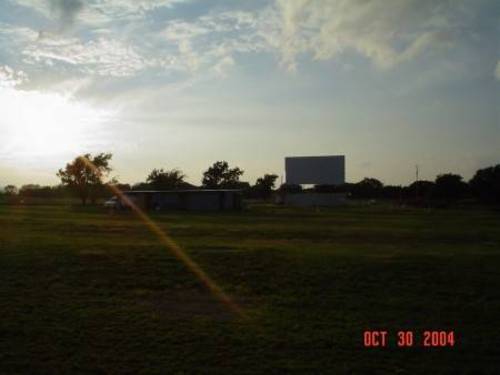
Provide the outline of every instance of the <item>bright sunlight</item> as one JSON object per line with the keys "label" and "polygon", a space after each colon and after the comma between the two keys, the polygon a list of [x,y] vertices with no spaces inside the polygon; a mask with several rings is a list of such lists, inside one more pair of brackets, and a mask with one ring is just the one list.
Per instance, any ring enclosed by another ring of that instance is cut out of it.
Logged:
{"label": "bright sunlight", "polygon": [[0,87],[0,100],[2,104],[2,117],[0,121],[0,131],[2,135],[2,141],[0,145],[0,158],[4,160],[12,160],[28,162],[46,163],[54,158],[94,149],[97,144],[101,145],[103,141],[99,136],[102,132],[102,125],[109,116],[106,112],[94,109],[89,105],[72,100],[69,96],[58,93],[19,90],[12,87]]}

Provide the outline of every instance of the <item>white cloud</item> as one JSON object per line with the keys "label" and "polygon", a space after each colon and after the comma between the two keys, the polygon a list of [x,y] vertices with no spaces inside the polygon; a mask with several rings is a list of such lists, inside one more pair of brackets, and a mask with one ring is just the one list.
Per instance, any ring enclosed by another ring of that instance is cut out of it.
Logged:
{"label": "white cloud", "polygon": [[17,71],[6,65],[0,67],[0,88],[13,88],[22,84],[28,81],[28,77],[26,73],[22,71]]}
{"label": "white cloud", "polygon": [[281,63],[290,70],[296,69],[296,56],[309,52],[315,58],[321,60],[330,59],[348,50],[354,50],[372,60],[378,67],[389,68],[401,62],[413,59],[428,48],[447,44],[454,29],[454,8],[456,4],[446,4],[416,0],[403,1],[395,0],[374,0],[370,1],[358,0],[277,0],[277,10],[281,18],[279,39],[274,41],[281,52]]}
{"label": "white cloud", "polygon": [[184,2],[190,0],[89,0],[81,10],[78,17],[79,20],[82,24],[95,27],[99,27],[121,21],[134,22],[145,18],[149,11],[153,11],[158,8],[164,7],[169,8],[178,3]]}
{"label": "white cloud", "polygon": [[297,70],[297,56],[306,55],[318,60],[328,60],[336,57],[347,51],[355,51],[369,59],[379,68],[387,69],[406,61],[411,61],[429,50],[449,47],[454,41],[454,33],[464,22],[467,12],[462,10],[453,11],[453,6],[415,0],[404,1],[394,0],[278,0],[273,4],[252,12],[234,11],[207,14],[191,22],[177,20],[169,22],[162,33],[166,39],[179,45],[185,45],[178,50],[188,51],[191,60],[196,53],[199,66],[211,59],[217,53],[234,58],[234,53],[263,52],[276,52],[280,55],[280,64],[290,71]]}
{"label": "white cloud", "polygon": [[230,56],[226,56],[216,63],[213,69],[218,77],[223,78],[227,77],[227,70],[235,64],[235,63],[234,59]]}
{"label": "white cloud", "polygon": [[75,38],[68,38],[49,36],[41,39],[37,42],[27,47],[23,52],[25,56],[25,62],[31,64],[45,64],[49,66],[62,63],[74,66],[79,71],[93,75],[121,77],[130,76],[147,67],[148,63],[133,47],[117,40],[111,39],[100,38],[86,42],[83,42]]}
{"label": "white cloud", "polygon": [[48,16],[49,16],[51,11],[50,2],[49,0],[6,0],[13,4],[32,9],[43,15]]}
{"label": "white cloud", "polygon": [[3,45],[3,43],[14,44],[18,44],[30,42],[36,40],[38,37],[38,32],[30,28],[22,26],[18,26],[1,22],[0,23],[0,41]]}
{"label": "white cloud", "polygon": [[167,40],[175,41],[180,41],[195,38],[209,33],[210,29],[199,23],[191,23],[175,20],[168,23],[163,32],[163,34]]}
{"label": "white cloud", "polygon": [[[92,33],[86,35],[85,41],[78,32],[61,33],[59,29],[53,28],[35,32],[30,29],[23,29],[24,40],[17,42],[24,64],[43,66],[46,71],[63,69],[65,73],[78,72],[92,75],[121,77],[132,76],[149,67],[193,73],[211,71],[222,77],[235,62],[234,54],[263,50],[269,46],[258,32],[258,13],[235,11],[233,12],[209,13],[190,22],[177,19],[168,22],[160,32],[141,28],[140,23],[129,22],[124,32],[114,24],[103,27],[97,26],[84,29]],[[125,0],[93,0],[82,7],[74,6],[70,8],[72,12],[67,18],[76,17],[78,12],[78,20],[93,23],[107,22],[106,16],[111,14],[135,17],[162,6],[168,7],[182,0],[133,1]],[[54,17],[54,3],[60,6],[63,0],[48,0],[44,2],[37,2],[30,0],[15,0],[19,4],[32,7],[48,17]],[[149,42],[139,44],[137,26]],[[0,23],[0,37],[3,29],[12,33],[9,24],[2,28]]]}
{"label": "white cloud", "polygon": [[194,72],[203,67],[209,68],[219,77],[225,76],[229,67],[235,65],[234,54],[239,53],[257,52],[271,49],[269,45],[260,33],[261,15],[256,12],[229,11],[220,13],[204,15],[191,22],[177,20],[169,21],[161,33],[163,41],[177,46],[179,55],[174,57],[174,65],[179,69]]}
{"label": "white cloud", "polygon": [[115,21],[124,19],[131,20],[143,18],[148,12],[161,7],[171,7],[178,3],[189,1],[190,0],[85,0],[9,0],[11,3],[32,9],[49,19],[65,23],[72,23],[75,18],[80,22],[93,25]]}
{"label": "white cloud", "polygon": [[89,7],[98,11],[110,17],[133,17],[144,16],[146,12],[163,7],[171,7],[178,3],[186,2],[186,0],[95,0],[90,2],[89,3]]}
{"label": "white cloud", "polygon": [[178,47],[180,55],[181,64],[187,68],[191,72],[195,72],[199,68],[201,63],[198,54],[194,52],[190,41],[189,39],[183,39],[178,42]]}
{"label": "white cloud", "polygon": [[298,57],[303,56],[318,60],[333,59],[348,51],[354,51],[370,60],[377,67],[387,69],[401,63],[415,59],[429,51],[447,47],[458,40],[456,29],[467,23],[467,6],[453,6],[447,3],[415,0],[277,0],[252,11],[235,10],[218,12],[212,11],[190,21],[181,18],[167,21],[160,27],[162,21],[145,19],[148,12],[189,0],[49,0],[8,0],[24,6],[29,6],[54,21],[66,17],[68,23],[75,22],[80,28],[74,32],[63,34],[55,27],[39,32],[36,44],[33,29],[18,27],[14,30],[0,23],[0,38],[10,32],[15,34],[25,63],[39,65],[54,71],[63,65],[65,72],[87,73],[92,75],[121,77],[132,76],[150,68],[196,73],[215,72],[218,77],[226,76],[229,67],[235,65],[241,54],[266,52],[277,55],[281,65],[291,71],[297,70]]}

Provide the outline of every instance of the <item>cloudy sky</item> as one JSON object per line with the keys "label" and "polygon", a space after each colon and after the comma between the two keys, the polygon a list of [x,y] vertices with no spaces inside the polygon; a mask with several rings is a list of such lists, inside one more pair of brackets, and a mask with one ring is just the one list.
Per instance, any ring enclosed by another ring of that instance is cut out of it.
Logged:
{"label": "cloudy sky", "polygon": [[366,176],[376,177],[388,184],[405,184],[413,180],[415,164],[419,164],[422,178],[433,179],[439,172],[456,172],[469,179],[476,169],[500,162],[500,1],[363,0],[0,0],[0,184],[57,183],[56,170],[81,152],[113,151],[114,175],[124,182],[139,182],[155,167],[183,169],[191,183],[200,183],[202,171],[215,160],[224,160],[245,170],[244,180],[251,182],[264,173],[283,173],[285,156],[346,154],[347,180],[355,182]]}

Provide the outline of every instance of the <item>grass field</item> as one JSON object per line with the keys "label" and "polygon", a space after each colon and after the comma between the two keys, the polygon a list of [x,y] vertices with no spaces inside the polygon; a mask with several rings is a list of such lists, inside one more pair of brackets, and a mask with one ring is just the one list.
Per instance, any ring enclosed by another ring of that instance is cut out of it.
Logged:
{"label": "grass field", "polygon": [[[256,206],[242,212],[217,214],[187,213],[153,214],[153,218],[244,310],[249,318],[240,319],[220,304],[132,213],[111,215],[98,208],[56,206],[0,206],[0,374],[22,374],[101,373],[105,374],[240,373],[448,373],[452,370],[500,371],[500,213],[481,210],[416,210],[375,206],[316,211]],[[425,330],[455,330],[455,347],[421,347],[419,336]],[[388,330],[389,344],[384,348],[363,348],[364,330]],[[417,342],[413,348],[396,347],[397,330],[414,330]]]}

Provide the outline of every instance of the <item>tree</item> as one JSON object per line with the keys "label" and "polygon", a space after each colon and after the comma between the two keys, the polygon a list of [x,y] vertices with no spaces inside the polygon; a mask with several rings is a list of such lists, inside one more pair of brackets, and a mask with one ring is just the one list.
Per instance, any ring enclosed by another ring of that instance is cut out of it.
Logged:
{"label": "tree", "polygon": [[454,174],[448,173],[438,175],[435,181],[435,186],[432,195],[434,198],[441,199],[447,202],[453,202],[461,198],[464,194],[467,188],[467,184],[462,181],[462,176]]}
{"label": "tree", "polygon": [[493,203],[500,204],[500,164],[482,169],[478,170],[470,181],[469,184],[474,194],[477,198],[483,202],[488,203]]}
{"label": "tree", "polygon": [[50,186],[41,186],[37,184],[27,184],[22,186],[19,190],[19,195],[25,198],[32,197],[45,198],[49,198],[55,196],[58,191]]}
{"label": "tree", "polygon": [[342,183],[344,184],[336,185],[334,191],[338,193],[345,193],[349,194],[352,192],[353,186],[356,184],[350,183]]}
{"label": "tree", "polygon": [[179,189],[183,187],[188,184],[184,180],[186,176],[181,171],[177,169],[173,169],[169,171],[166,171],[162,169],[153,169],[151,173],[147,176],[146,182],[156,189],[171,190]]}
{"label": "tree", "polygon": [[353,197],[358,198],[375,198],[379,197],[382,191],[383,187],[383,183],[375,178],[365,178],[352,186],[352,193]]}
{"label": "tree", "polygon": [[385,199],[399,200],[401,201],[403,197],[403,188],[402,186],[390,185],[385,185],[382,189],[381,193],[381,197]]}
{"label": "tree", "polygon": [[275,183],[278,177],[277,175],[273,174],[265,174],[264,176],[257,179],[253,189],[258,196],[265,199],[270,197],[273,189],[275,187]]}
{"label": "tree", "polygon": [[144,182],[140,182],[136,183],[131,186],[131,190],[137,191],[146,190],[150,189],[151,187],[148,183]]}
{"label": "tree", "polygon": [[217,161],[203,173],[203,178],[202,183],[203,187],[216,189],[217,188],[235,188],[239,186],[239,179],[241,175],[243,175],[244,171],[237,167],[231,169],[226,161]]}
{"label": "tree", "polygon": [[112,185],[117,189],[123,192],[132,190],[131,189],[131,185],[127,183],[114,182]]}
{"label": "tree", "polygon": [[41,189],[40,185],[36,184],[28,184],[21,186],[21,188],[19,190],[19,195],[24,196],[22,197],[27,197],[36,195],[36,191],[37,192]]}
{"label": "tree", "polygon": [[67,164],[65,168],[58,171],[57,175],[61,180],[62,184],[68,186],[76,192],[82,201],[82,205],[85,205],[89,197],[94,203],[95,201],[96,193],[103,184],[103,178],[107,176],[112,169],[109,165],[112,155],[111,153],[101,153],[93,157],[91,154],[80,155],[71,162]]}
{"label": "tree", "polygon": [[121,192],[131,191],[131,185],[127,183],[122,183],[115,177],[111,178],[106,184],[107,189],[106,190],[101,192],[101,197],[105,197],[107,198],[115,194],[112,194],[117,190]]}
{"label": "tree", "polygon": [[407,187],[405,189],[409,199],[423,199],[428,200],[431,196],[435,187],[435,183],[431,181],[424,180],[420,180],[412,183]]}
{"label": "tree", "polygon": [[335,185],[327,184],[320,184],[318,185],[314,185],[314,191],[318,193],[333,193],[337,191],[337,189]]}
{"label": "tree", "polygon": [[12,196],[17,195],[18,191],[17,187],[13,185],[8,185],[4,187],[4,193],[9,196]]}
{"label": "tree", "polygon": [[278,190],[283,193],[301,193],[303,190],[301,185],[297,184],[289,184],[285,183],[281,185]]}

